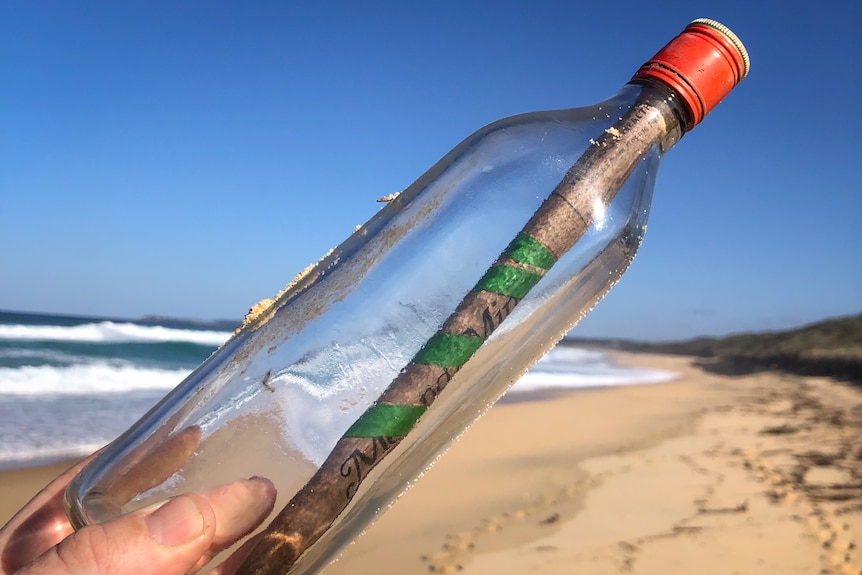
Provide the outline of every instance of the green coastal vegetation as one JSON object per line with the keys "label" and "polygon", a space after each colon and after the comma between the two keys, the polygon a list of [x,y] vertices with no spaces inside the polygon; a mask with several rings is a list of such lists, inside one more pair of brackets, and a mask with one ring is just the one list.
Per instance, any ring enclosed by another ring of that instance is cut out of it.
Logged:
{"label": "green coastal vegetation", "polygon": [[576,344],[629,351],[697,356],[699,366],[711,371],[727,374],[742,374],[765,370],[778,370],[801,375],[829,376],[849,381],[857,385],[862,385],[862,313],[855,315],[829,319],[790,330],[735,334],[722,337],[700,337],[684,341],[664,342],[643,342],[619,339],[609,340],[570,338],[566,340]]}

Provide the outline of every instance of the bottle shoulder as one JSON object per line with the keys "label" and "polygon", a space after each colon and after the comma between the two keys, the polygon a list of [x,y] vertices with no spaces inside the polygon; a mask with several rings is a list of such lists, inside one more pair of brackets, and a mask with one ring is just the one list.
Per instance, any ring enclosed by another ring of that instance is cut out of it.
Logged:
{"label": "bottle shoulder", "polygon": [[525,129],[556,126],[586,132],[593,130],[602,131],[620,120],[622,116],[636,104],[645,87],[638,84],[627,84],[617,92],[605,100],[590,105],[528,112],[508,116],[495,121],[477,130],[468,140],[499,131],[520,128]]}

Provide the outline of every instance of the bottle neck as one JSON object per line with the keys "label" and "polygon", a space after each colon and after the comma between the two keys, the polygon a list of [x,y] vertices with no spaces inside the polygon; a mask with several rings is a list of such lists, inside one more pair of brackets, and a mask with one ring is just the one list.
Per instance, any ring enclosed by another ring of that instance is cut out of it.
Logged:
{"label": "bottle neck", "polygon": [[654,109],[664,120],[665,128],[665,134],[658,140],[662,154],[674,146],[692,126],[692,119],[683,101],[672,88],[658,81],[647,78],[635,78],[629,82],[642,88],[637,97],[633,107],[643,106]]}

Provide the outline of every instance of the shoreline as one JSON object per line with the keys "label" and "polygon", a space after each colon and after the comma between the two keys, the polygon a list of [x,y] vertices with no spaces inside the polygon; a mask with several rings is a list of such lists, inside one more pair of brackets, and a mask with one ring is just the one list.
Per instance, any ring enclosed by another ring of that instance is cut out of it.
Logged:
{"label": "shoreline", "polygon": [[0,475],[13,471],[23,471],[42,468],[52,468],[65,465],[67,469],[90,454],[89,453],[77,455],[72,454],[53,456],[47,456],[36,459],[16,460],[4,461],[0,462]]}
{"label": "shoreline", "polygon": [[[84,453],[78,456],[70,455],[47,456],[37,459],[0,462],[0,525],[5,524],[14,514],[22,506],[43,487],[58,475],[88,455]],[[555,401],[582,393],[632,386],[644,386],[661,384],[666,382],[643,381],[645,382],[627,382],[616,384],[604,384],[565,388],[553,388],[519,391],[505,394],[496,404],[503,405],[550,401]],[[628,368],[638,369],[644,367],[629,359],[628,354],[612,350],[593,349],[606,356],[611,364]]]}
{"label": "shoreline", "polygon": [[[724,574],[729,573],[859,575],[862,569],[862,464],[862,390],[826,378],[794,376],[768,371],[747,375],[717,375],[692,364],[698,358],[604,350],[614,363],[628,367],[672,371],[679,375],[669,382],[555,390],[529,400],[518,398],[500,402],[463,435],[439,461],[328,568],[324,575],[341,575],[385,565],[387,571],[409,573],[462,573],[473,575],[508,573],[628,573],[638,575]],[[51,466],[0,471],[0,524],[68,463]]]}

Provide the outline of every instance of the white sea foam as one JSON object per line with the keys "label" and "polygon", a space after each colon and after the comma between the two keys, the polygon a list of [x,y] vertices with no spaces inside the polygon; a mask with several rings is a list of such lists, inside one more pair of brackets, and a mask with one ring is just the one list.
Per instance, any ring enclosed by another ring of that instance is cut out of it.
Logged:
{"label": "white sea foam", "polygon": [[[0,369],[0,419],[0,467],[43,463],[52,460],[78,457],[91,451],[120,433],[162,395],[180,383],[189,373],[189,369],[159,369],[137,365],[127,360],[102,360],[65,367],[44,366],[26,366]],[[672,380],[677,374],[663,371],[621,367],[611,363],[604,353],[559,345],[529,371],[508,393],[514,395],[542,390],[574,389],[587,387],[651,383]],[[130,391],[152,392],[135,401],[122,395]],[[294,399],[293,409],[307,408]]]}
{"label": "white sea foam", "polygon": [[52,463],[81,459],[105,445],[110,439],[100,442],[45,446],[0,444],[0,469],[9,469],[51,464]]}
{"label": "white sea foam", "polygon": [[674,379],[677,374],[668,371],[622,367],[610,363],[606,355],[600,352],[565,346],[554,348],[512,387],[509,394],[547,390],[650,383],[657,383]]}
{"label": "white sea foam", "polygon": [[231,336],[230,332],[203,330],[192,330],[172,328],[161,326],[145,326],[131,323],[103,321],[72,326],[35,325],[20,325],[16,324],[0,325],[0,339],[13,340],[46,341],[70,341],[92,343],[135,342],[188,342],[203,345],[219,346]]}
{"label": "white sea foam", "polygon": [[136,390],[170,390],[183,380],[191,371],[180,369],[173,370],[145,368],[126,363],[111,364],[106,362],[89,363],[65,367],[41,366],[26,366],[15,368],[0,368],[0,395],[34,396],[52,394],[91,395],[95,394],[128,392]]}

